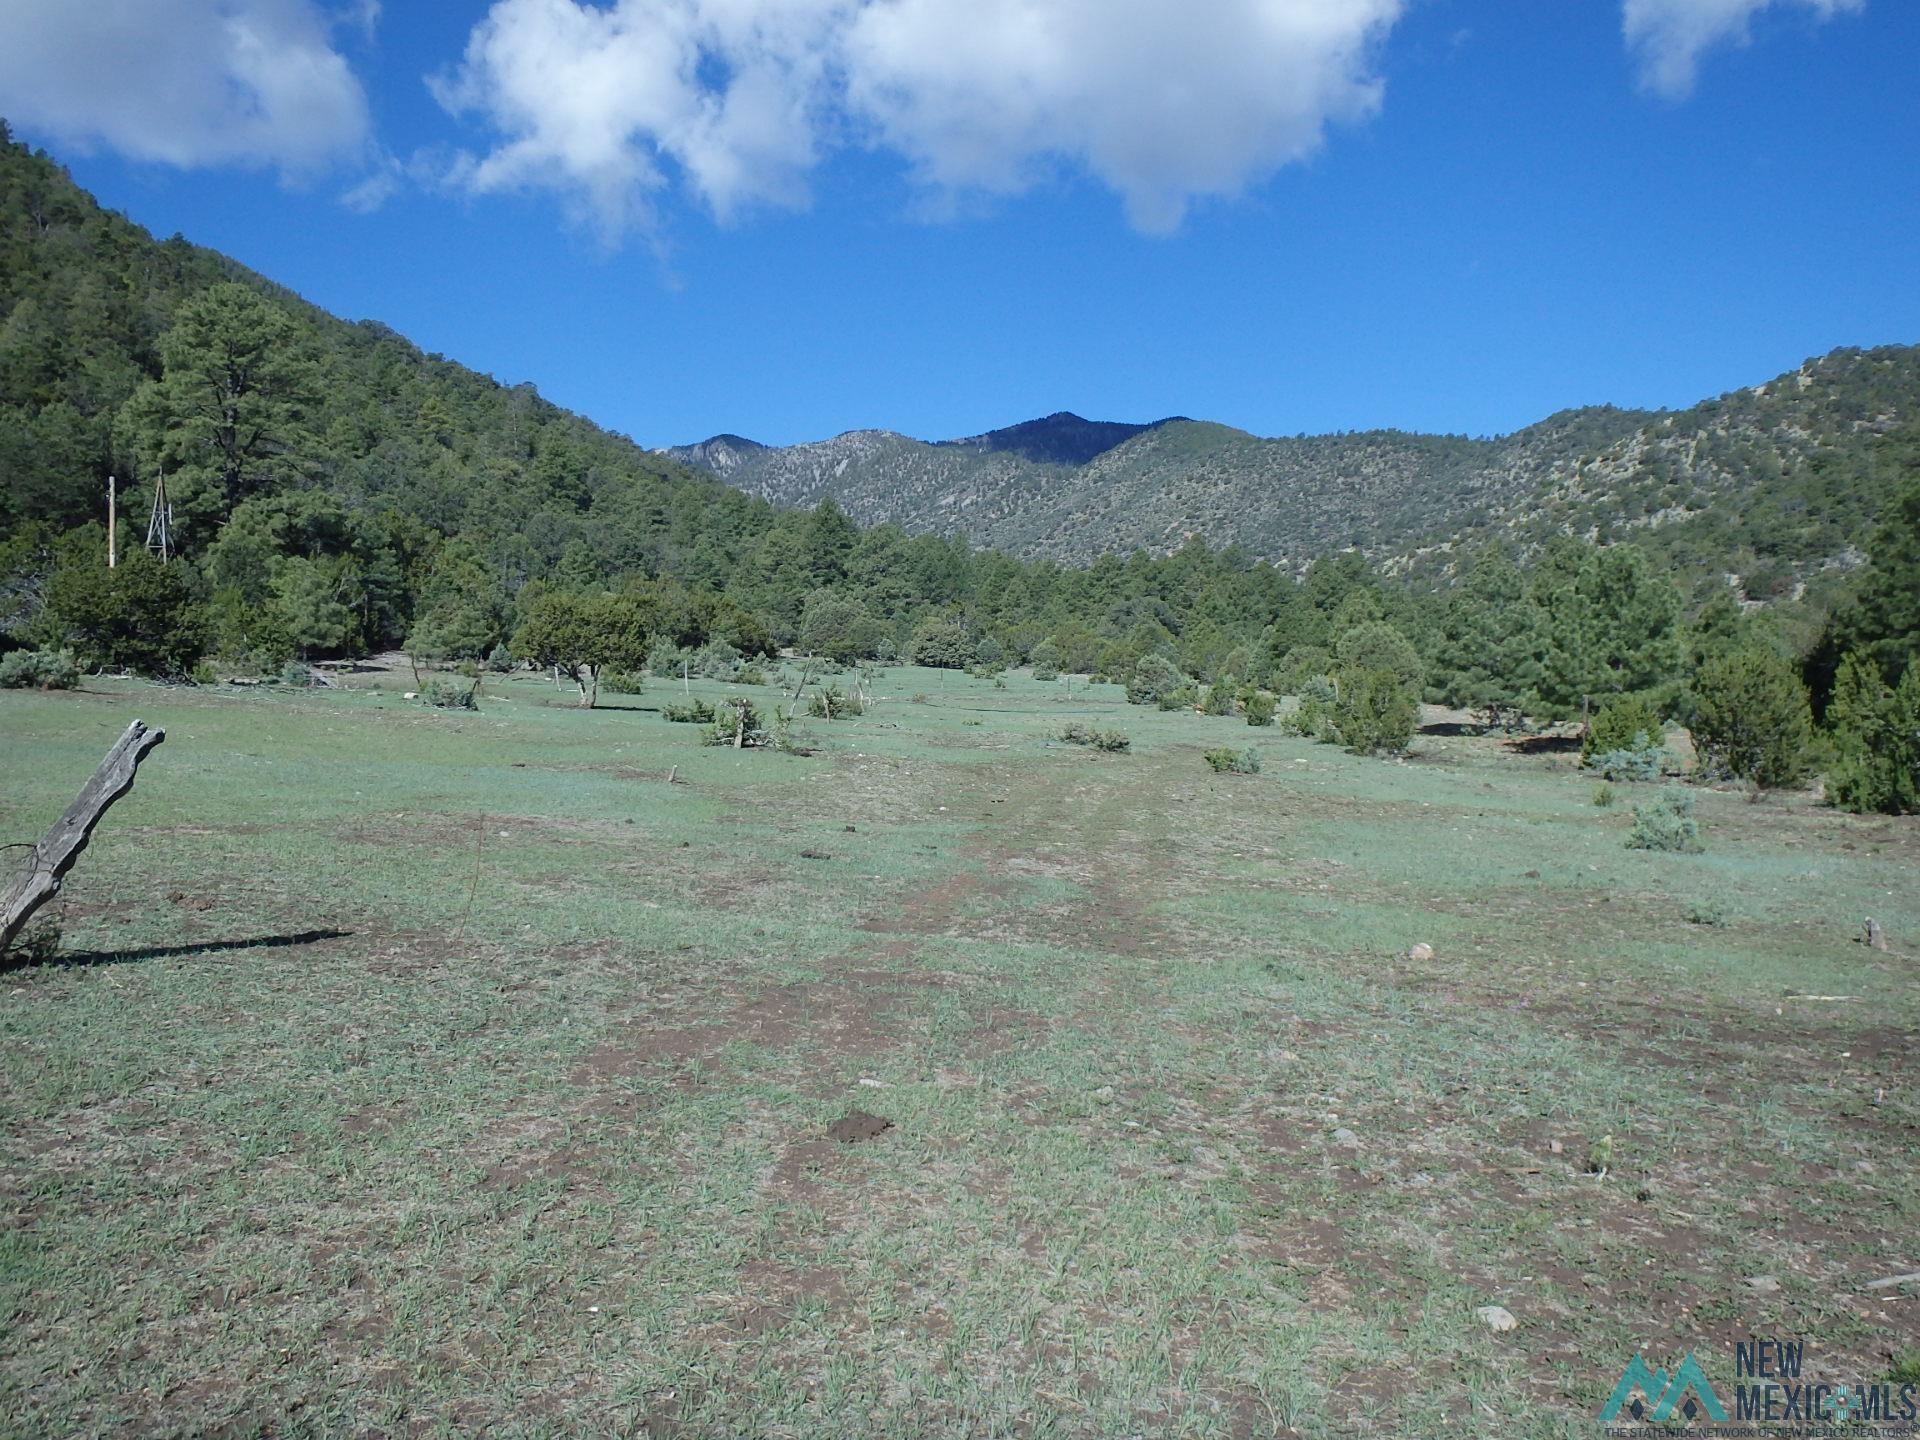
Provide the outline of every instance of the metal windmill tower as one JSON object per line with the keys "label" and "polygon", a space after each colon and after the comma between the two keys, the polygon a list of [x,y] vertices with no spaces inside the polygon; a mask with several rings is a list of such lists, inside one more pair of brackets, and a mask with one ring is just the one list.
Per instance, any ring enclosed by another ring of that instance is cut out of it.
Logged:
{"label": "metal windmill tower", "polygon": [[171,502],[166,493],[164,470],[157,475],[146,543],[146,548],[163,562],[171,558],[173,551],[172,531],[173,521]]}

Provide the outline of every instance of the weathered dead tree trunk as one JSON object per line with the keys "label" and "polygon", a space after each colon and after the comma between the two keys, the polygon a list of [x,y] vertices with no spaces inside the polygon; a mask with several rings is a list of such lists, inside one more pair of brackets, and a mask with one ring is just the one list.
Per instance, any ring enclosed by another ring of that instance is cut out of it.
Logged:
{"label": "weathered dead tree trunk", "polygon": [[13,885],[0,911],[0,954],[8,950],[34,913],[60,890],[64,878],[88,844],[93,831],[108,809],[132,788],[138,766],[150,750],[164,741],[164,732],[135,719],[116,742],[66,812],[34,847],[29,863]]}

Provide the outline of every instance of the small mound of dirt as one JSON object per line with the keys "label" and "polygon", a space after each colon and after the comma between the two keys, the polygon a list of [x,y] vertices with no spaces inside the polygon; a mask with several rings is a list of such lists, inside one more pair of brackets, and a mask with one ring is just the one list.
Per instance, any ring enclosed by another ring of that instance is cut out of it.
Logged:
{"label": "small mound of dirt", "polygon": [[827,1134],[830,1139],[843,1144],[854,1144],[874,1139],[894,1127],[890,1120],[856,1109],[848,1112],[830,1124],[827,1129]]}

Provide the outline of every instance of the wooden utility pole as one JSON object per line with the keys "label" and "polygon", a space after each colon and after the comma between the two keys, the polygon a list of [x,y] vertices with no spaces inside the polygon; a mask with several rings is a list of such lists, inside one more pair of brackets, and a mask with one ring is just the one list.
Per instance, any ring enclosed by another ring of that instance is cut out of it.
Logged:
{"label": "wooden utility pole", "polygon": [[57,894],[64,878],[88,844],[93,831],[109,807],[132,789],[137,768],[146,755],[164,740],[164,730],[152,729],[136,718],[119,738],[65,813],[34,847],[28,865],[12,886],[0,908],[0,953],[6,952],[40,906]]}

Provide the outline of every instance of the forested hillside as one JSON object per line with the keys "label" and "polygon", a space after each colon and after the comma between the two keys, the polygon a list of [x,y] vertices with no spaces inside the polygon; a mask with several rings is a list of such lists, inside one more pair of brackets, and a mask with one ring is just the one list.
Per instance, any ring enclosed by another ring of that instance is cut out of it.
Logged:
{"label": "forested hillside", "polygon": [[[887,432],[860,431],[812,444],[773,449],[731,436],[666,452],[779,504],[810,504],[831,497],[862,523],[893,521],[911,533],[965,533],[979,544],[1074,562],[1138,547],[1162,554],[1196,537],[1296,568],[1329,551],[1355,546],[1386,568],[1445,580],[1460,554],[1487,540],[1515,544],[1529,554],[1553,534],[1635,538],[1688,579],[1731,573],[1751,597],[1767,599],[1860,560],[1859,539],[1869,530],[1920,442],[1920,348],[1837,351],[1776,380],[1671,414],[1598,407],[1562,412],[1512,435],[1492,440],[1386,431],[1266,440],[1226,426],[1182,420],[1108,428],[1083,461],[1066,448],[1033,450],[970,441],[925,443]],[[1063,420],[1093,426],[1068,415],[992,433],[1008,436]]]}

